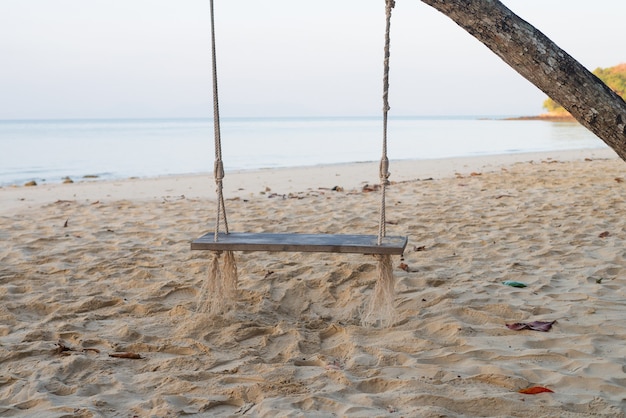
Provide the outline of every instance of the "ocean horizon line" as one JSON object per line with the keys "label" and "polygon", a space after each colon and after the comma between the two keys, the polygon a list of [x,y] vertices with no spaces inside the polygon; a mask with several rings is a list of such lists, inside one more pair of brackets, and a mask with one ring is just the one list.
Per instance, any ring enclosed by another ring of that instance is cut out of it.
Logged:
{"label": "ocean horizon line", "polygon": [[[114,122],[133,121],[137,122],[160,121],[205,121],[212,122],[213,116],[190,116],[188,117],[95,117],[31,118],[16,118],[0,119],[0,123],[14,123],[37,122],[47,123],[52,122]],[[320,115],[316,116],[221,116],[219,120],[248,120],[252,121],[263,120],[289,121],[290,120],[365,120],[382,119],[383,115],[334,115],[324,116]],[[477,120],[485,119],[502,120],[510,118],[534,116],[523,114],[462,114],[448,115],[434,114],[432,115],[389,115],[388,118],[392,120]]]}

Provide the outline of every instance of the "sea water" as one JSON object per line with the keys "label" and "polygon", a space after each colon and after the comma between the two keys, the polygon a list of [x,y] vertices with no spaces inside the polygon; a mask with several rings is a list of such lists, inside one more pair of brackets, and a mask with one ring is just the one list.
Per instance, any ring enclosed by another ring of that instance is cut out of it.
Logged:
{"label": "sea water", "polygon": [[[112,179],[212,172],[214,157],[214,131],[212,121],[207,119],[121,119],[117,120],[28,120],[0,121],[0,186],[24,183],[31,180],[53,183],[68,177],[77,180],[85,178]],[[376,161],[381,157],[383,129],[381,117],[345,117],[317,118],[223,118],[220,124],[225,171]],[[600,139],[576,122],[555,122],[535,120],[505,120],[501,117],[469,117],[398,117],[389,119],[388,136],[388,155],[391,160],[410,159],[427,159],[557,150],[607,147]]]}

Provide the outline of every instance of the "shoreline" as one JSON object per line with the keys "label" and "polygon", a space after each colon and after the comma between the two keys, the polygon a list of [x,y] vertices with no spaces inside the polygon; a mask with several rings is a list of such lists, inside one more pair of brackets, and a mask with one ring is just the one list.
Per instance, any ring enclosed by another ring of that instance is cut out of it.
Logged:
{"label": "shoreline", "polygon": [[[18,209],[66,200],[90,202],[102,200],[147,200],[175,198],[182,196],[193,199],[215,199],[215,188],[212,173],[193,174],[114,180],[77,181],[73,183],[46,183],[35,186],[10,186],[0,187],[0,207],[2,212],[10,212]],[[346,190],[356,189],[365,185],[378,183],[378,162],[354,162],[354,163],[312,166],[231,171],[226,173],[223,192],[226,199],[249,198],[267,193],[285,195],[313,190],[340,187]],[[611,159],[618,158],[614,151],[608,148],[583,149],[492,155],[423,160],[394,160],[390,162],[391,181],[396,182],[453,177],[458,174],[468,174],[472,172],[492,172],[516,163],[543,160],[573,161],[587,159]]]}

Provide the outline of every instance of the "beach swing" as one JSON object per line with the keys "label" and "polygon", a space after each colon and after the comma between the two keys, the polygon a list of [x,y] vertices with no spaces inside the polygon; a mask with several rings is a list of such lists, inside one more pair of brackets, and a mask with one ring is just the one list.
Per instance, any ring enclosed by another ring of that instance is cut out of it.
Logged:
{"label": "beach swing", "polygon": [[[387,155],[387,119],[388,110],[390,23],[392,9],[395,5],[393,0],[386,0],[386,24],[384,54],[383,99],[383,130],[382,153],[379,169],[381,202],[379,222],[377,235],[362,235],[283,233],[263,233],[229,232],[223,193],[224,168],[222,158],[217,77],[213,0],[210,0],[211,21],[214,122],[214,134],[215,156],[214,173],[217,197],[217,209],[214,232],[205,234],[191,243],[191,250],[210,250],[213,255],[208,279],[201,292],[201,297],[206,296],[206,300],[202,301],[202,310],[215,314],[223,310],[229,298],[234,298],[237,288],[237,270],[233,251],[298,252],[353,253],[374,255],[378,260],[378,277],[369,309],[365,314],[364,322],[375,323],[380,321],[378,317],[389,319],[393,310],[394,286],[391,259],[391,255],[402,255],[407,244],[407,236],[386,236],[386,220],[385,207],[386,189],[389,184],[389,161]],[[224,261],[221,267],[219,259],[224,252]]]}

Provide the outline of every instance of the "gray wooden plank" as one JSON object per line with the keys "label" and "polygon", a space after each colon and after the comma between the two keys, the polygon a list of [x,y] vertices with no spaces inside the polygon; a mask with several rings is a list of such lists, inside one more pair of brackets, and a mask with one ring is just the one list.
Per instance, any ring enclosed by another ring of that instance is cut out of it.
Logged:
{"label": "gray wooden plank", "polygon": [[223,250],[240,251],[294,252],[319,252],[373,254],[383,254],[398,255],[402,254],[407,244],[407,237],[397,236],[388,236],[383,238],[381,246],[377,244],[378,239],[376,235],[316,234],[270,233],[240,233],[218,234],[218,241],[214,241],[214,233],[209,233],[191,242],[191,250],[208,250],[219,251]]}

